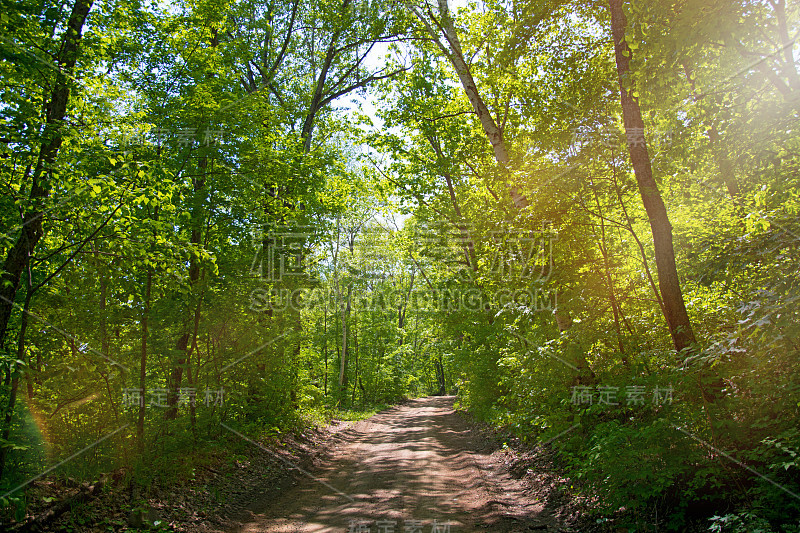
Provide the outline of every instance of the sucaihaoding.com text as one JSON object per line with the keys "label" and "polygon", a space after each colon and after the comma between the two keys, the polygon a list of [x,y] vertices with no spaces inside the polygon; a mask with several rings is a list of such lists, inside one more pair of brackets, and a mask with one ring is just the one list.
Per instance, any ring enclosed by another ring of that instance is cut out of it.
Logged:
{"label": "sucaihaoding.com text", "polygon": [[[489,293],[476,288],[452,289],[417,289],[410,291],[388,289],[361,295],[353,295],[351,304],[354,308],[369,311],[385,311],[400,308],[434,312],[443,311],[483,311],[487,309],[508,306],[522,306],[535,311],[546,311],[551,312],[557,308],[557,294],[555,290],[541,287],[529,287],[518,289],[502,289]],[[278,311],[290,309],[306,309],[334,307],[338,299],[335,291],[316,288],[255,288],[250,295],[250,309],[257,312],[263,312],[269,310]]]}

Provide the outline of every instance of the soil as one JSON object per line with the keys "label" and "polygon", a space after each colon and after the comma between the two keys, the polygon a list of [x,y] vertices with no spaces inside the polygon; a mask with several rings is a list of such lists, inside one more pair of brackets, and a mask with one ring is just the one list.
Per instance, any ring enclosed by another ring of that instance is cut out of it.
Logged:
{"label": "soil", "polygon": [[273,532],[358,533],[439,533],[569,531],[556,515],[564,509],[547,506],[549,490],[538,490],[505,465],[513,463],[506,452],[498,451],[497,445],[475,430],[453,408],[454,397],[430,397],[415,400],[382,412],[368,419],[331,433],[321,444],[321,453],[311,457],[309,468],[295,469],[298,474],[293,483],[278,490],[264,490],[263,497],[254,499],[220,530],[229,533]]}
{"label": "soil", "polygon": [[[198,463],[184,482],[163,487],[153,486],[137,498],[132,497],[124,469],[108,475],[107,491],[63,514],[46,526],[45,531],[96,533],[107,531],[171,531],[189,533],[315,532],[358,533],[497,533],[597,531],[586,510],[592,502],[580,501],[569,488],[570,480],[562,477],[547,449],[526,447],[513,438],[476,425],[466,414],[453,408],[454,396],[414,399],[356,423],[333,421],[330,425],[258,444],[228,428],[220,428],[219,438],[241,440],[231,451]],[[82,488],[76,481],[54,478],[32,482],[27,521],[51,508],[52,503],[76,495]],[[22,525],[13,522],[0,525],[0,531]]]}

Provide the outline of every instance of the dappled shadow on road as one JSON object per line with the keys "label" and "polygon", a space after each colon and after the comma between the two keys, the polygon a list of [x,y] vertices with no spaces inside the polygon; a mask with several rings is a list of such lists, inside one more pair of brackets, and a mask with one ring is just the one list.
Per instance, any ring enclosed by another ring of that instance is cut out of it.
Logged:
{"label": "dappled shadow on road", "polygon": [[524,501],[524,495],[510,493],[505,480],[485,471],[489,450],[452,408],[453,397],[429,397],[382,412],[340,433],[331,441],[325,458],[313,472],[315,479],[304,477],[293,488],[283,491],[277,499],[258,502],[250,507],[250,517],[235,531],[316,532],[340,532],[357,531],[375,533],[413,531],[408,526],[420,523],[424,532],[519,531],[542,530],[541,504]]}

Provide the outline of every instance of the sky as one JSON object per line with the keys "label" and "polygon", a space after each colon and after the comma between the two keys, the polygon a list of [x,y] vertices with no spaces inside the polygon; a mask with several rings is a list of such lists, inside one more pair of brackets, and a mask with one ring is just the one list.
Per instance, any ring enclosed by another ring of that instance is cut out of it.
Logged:
{"label": "sky", "polygon": [[[368,91],[363,95],[349,95],[346,100],[337,103],[347,114],[357,109],[351,100],[355,100],[363,113],[370,117],[376,130],[383,128],[383,121],[376,114],[378,106],[378,99],[373,91]],[[384,67],[385,58],[389,52],[389,45],[385,43],[379,43],[372,49],[364,64],[371,73],[377,71]],[[388,227],[398,226],[402,228],[405,222],[411,215],[396,212],[386,215],[382,214],[375,217],[378,222]],[[469,0],[449,0],[449,6],[452,11],[468,6]],[[393,133],[400,133],[400,128],[395,128]],[[365,145],[364,150],[369,150]],[[401,42],[400,47],[405,46]]]}

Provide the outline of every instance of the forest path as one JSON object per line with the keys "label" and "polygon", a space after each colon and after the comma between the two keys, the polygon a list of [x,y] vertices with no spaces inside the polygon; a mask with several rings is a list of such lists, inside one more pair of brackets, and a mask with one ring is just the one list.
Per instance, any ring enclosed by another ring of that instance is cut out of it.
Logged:
{"label": "forest path", "polygon": [[453,410],[454,397],[427,397],[384,411],[353,425],[330,442],[327,457],[312,473],[314,478],[305,476],[275,499],[258,502],[250,507],[248,519],[235,532],[431,533],[560,531],[557,522],[543,504],[526,495],[522,484],[509,476],[492,457],[485,440]]}

